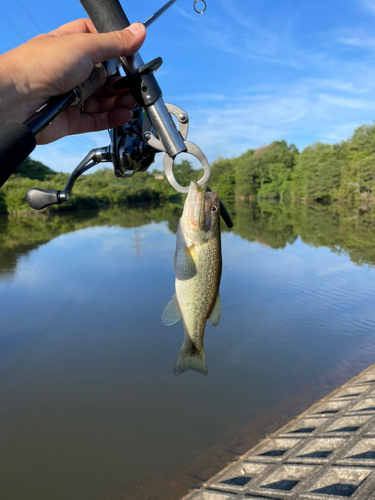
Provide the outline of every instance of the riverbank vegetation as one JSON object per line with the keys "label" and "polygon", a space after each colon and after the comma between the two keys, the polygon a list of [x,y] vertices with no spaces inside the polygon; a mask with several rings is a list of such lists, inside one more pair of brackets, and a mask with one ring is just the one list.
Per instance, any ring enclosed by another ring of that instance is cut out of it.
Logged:
{"label": "riverbank vegetation", "polygon": [[[84,175],[77,180],[72,191],[71,202],[58,205],[54,205],[43,210],[55,212],[59,211],[107,208],[111,206],[143,201],[154,202],[163,202],[180,197],[161,174],[157,172],[150,173],[148,172],[135,174],[132,178],[118,179],[110,168],[103,168],[92,174]],[[63,189],[68,179],[68,174],[55,172],[41,163],[28,158],[9,179],[0,190],[0,213],[7,213],[11,214],[27,212],[31,210],[26,201],[26,194],[29,189],[36,187],[46,190]],[[196,174],[189,162],[185,161],[175,167],[175,175],[180,182],[184,182]]]}
{"label": "riverbank vegetation", "polygon": [[293,144],[289,145],[284,141],[276,141],[269,145],[255,150],[249,150],[238,158],[228,159],[219,159],[212,164],[211,184],[218,188],[222,197],[233,197],[241,199],[276,199],[281,201],[287,199],[329,203],[333,201],[341,201],[364,204],[373,203],[375,195],[375,125],[366,125],[358,128],[350,139],[333,145],[321,143],[317,143],[307,147],[300,153]]}
{"label": "riverbank vegetation", "polygon": [[[374,200],[375,192],[375,125],[364,125],[356,130],[351,138],[336,144],[317,143],[307,147],[300,153],[293,144],[288,145],[285,141],[277,141],[256,150],[249,150],[237,158],[220,158],[213,162],[210,188],[219,189],[221,198],[244,200],[301,200],[311,202],[330,203],[334,201],[341,201],[363,205],[371,204]],[[104,168],[92,174],[84,175],[77,180],[69,203],[50,207],[45,211],[57,211],[104,208],[116,205],[143,201],[161,202],[181,198],[179,194],[175,192],[161,172],[155,171],[135,174],[131,179],[116,179],[111,168]],[[63,189],[68,178],[68,174],[59,173],[44,165],[28,158],[0,190],[0,213],[17,213],[30,211],[25,197],[28,190],[33,187],[45,189]],[[174,167],[175,176],[181,185],[188,185],[191,178],[201,178],[202,172],[193,169],[189,161],[184,160]]]}

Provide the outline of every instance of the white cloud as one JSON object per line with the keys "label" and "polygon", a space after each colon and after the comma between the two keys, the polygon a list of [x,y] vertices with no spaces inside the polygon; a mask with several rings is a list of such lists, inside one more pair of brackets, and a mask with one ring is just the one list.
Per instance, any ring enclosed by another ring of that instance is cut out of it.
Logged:
{"label": "white cloud", "polygon": [[374,14],[375,16],[375,0],[357,0],[358,2],[362,7],[364,9],[372,14]]}
{"label": "white cloud", "polygon": [[375,49],[375,38],[365,35],[361,35],[355,34],[353,35],[349,35],[345,37],[345,36],[339,38],[339,42],[343,44],[344,45],[361,48],[368,50],[374,51]]}
{"label": "white cloud", "polygon": [[237,32],[231,29],[228,25],[217,20],[213,20],[210,26],[203,26],[189,25],[188,29],[193,32],[194,36],[199,38],[202,44],[215,48],[216,50],[237,56],[242,59],[246,59],[262,61],[266,63],[295,68],[301,67],[302,61],[298,56],[297,52],[290,51],[286,53],[282,50],[282,44],[272,38],[264,39],[259,39],[251,34],[245,34],[244,30]]}
{"label": "white cloud", "polygon": [[[375,48],[375,38],[372,31],[370,32],[366,31],[363,27],[354,29],[350,28],[344,28],[337,30],[332,31],[332,32],[325,35],[333,49],[335,43],[336,43],[354,51],[357,49],[362,49],[366,51],[374,52]],[[358,54],[363,57],[363,55],[366,53],[359,50]],[[374,12],[375,15],[375,9]]]}
{"label": "white cloud", "polygon": [[302,148],[314,141],[322,140],[334,142],[348,138],[356,127],[372,120],[375,115],[375,80],[370,86],[365,73],[363,77],[357,73],[351,82],[334,80],[307,79],[291,85],[275,85],[272,93],[268,87],[266,95],[255,95],[252,99],[243,100],[239,97],[228,96],[226,106],[220,109],[210,106],[189,111],[191,118],[190,140],[198,143],[211,161],[218,155],[225,156],[236,156],[250,148],[256,148],[273,141],[284,139],[296,143],[298,148]]}
{"label": "white cloud", "polygon": [[209,93],[199,93],[201,94],[196,94],[178,95],[176,96],[172,95],[168,96],[168,101],[174,102],[178,102],[182,100],[182,99],[187,102],[193,101],[194,102],[205,102],[210,101],[208,102],[217,101],[223,101],[227,98],[225,94],[221,93],[220,94],[216,93],[211,94]]}

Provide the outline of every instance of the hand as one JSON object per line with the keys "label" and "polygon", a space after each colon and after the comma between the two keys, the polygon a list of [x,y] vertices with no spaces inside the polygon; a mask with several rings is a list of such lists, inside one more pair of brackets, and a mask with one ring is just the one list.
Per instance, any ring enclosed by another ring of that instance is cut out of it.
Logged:
{"label": "hand", "polygon": [[[95,64],[108,60],[131,55],[138,51],[145,39],[146,30],[142,23],[135,23],[125,30],[102,34],[98,34],[90,20],[82,19],[65,25],[54,31],[38,36],[21,46],[0,56],[0,128],[12,122],[23,122],[51,97],[68,92],[88,78]],[[46,144],[68,135],[97,131],[120,126],[130,120],[135,101],[128,92],[112,90],[112,85],[120,77],[110,77],[104,87],[85,101],[83,114],[80,105],[69,107],[37,137],[37,144]]]}

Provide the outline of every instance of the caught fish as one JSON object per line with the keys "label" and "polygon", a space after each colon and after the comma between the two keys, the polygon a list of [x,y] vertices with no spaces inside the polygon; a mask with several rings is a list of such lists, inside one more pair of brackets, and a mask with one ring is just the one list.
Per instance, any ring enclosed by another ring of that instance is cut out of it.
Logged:
{"label": "caught fish", "polygon": [[180,374],[188,370],[194,370],[203,375],[207,375],[207,367],[203,343],[203,338],[207,319],[214,326],[218,325],[221,311],[219,289],[222,266],[220,228],[220,211],[225,212],[226,222],[229,227],[234,226],[227,211],[219,199],[217,191],[211,191],[208,187],[204,187],[199,191],[197,182],[192,180],[178,228],[175,258],[174,262],[176,275],[175,286],[175,294],[167,305],[162,315],[162,323],[168,326],[172,325],[182,319],[184,330],[184,341],[173,370],[174,374]]}

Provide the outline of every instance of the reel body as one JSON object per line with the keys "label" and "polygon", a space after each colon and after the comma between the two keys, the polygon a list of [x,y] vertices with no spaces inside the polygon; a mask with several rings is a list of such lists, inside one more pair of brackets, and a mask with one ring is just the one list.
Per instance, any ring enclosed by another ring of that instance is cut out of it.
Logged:
{"label": "reel body", "polygon": [[145,172],[154,161],[156,151],[143,141],[142,131],[144,120],[144,113],[142,108],[138,107],[133,111],[133,116],[130,122],[121,127],[109,130],[109,134],[111,139],[111,160],[113,164],[115,176],[119,178],[124,178],[131,177],[137,172]]}

